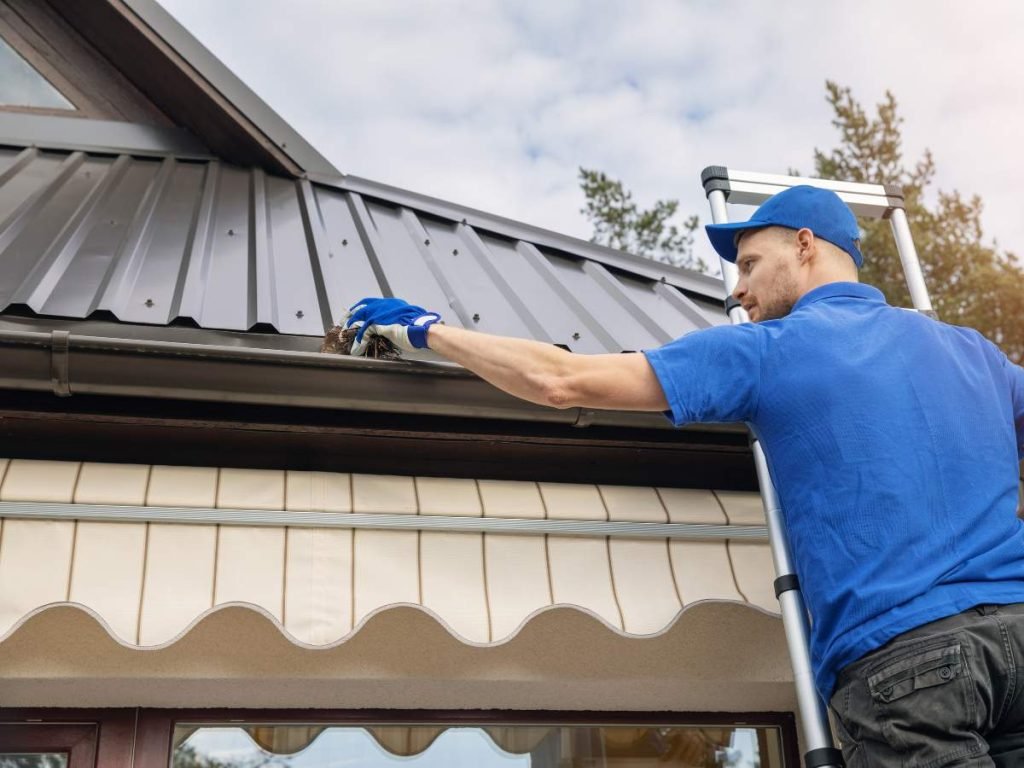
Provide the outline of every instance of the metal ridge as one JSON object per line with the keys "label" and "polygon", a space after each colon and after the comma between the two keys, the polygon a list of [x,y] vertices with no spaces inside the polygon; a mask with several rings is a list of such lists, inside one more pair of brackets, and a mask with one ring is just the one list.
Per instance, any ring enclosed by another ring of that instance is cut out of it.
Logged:
{"label": "metal ridge", "polygon": [[378,513],[340,513],[336,512],[100,505],[96,504],[23,502],[0,502],[0,518],[101,521],[106,522],[150,522],[242,526],[262,526],[273,525],[290,527],[398,530],[582,537],[606,537],[648,538],[699,541],[736,539],[762,541],[767,540],[766,526],[692,523],[668,523],[507,518]]}

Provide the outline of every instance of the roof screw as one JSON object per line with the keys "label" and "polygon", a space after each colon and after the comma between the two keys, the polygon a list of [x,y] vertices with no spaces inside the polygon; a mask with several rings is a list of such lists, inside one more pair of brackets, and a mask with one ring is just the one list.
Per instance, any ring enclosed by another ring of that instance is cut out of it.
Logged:
{"label": "roof screw", "polygon": [[459,255],[459,252],[457,248],[455,249],[453,249],[452,254],[455,256]]}
{"label": "roof screw", "polygon": [[580,339],[580,335],[578,332],[574,332],[572,336],[573,340],[578,340]]}
{"label": "roof screw", "polygon": [[424,240],[424,245],[430,246],[430,242],[429,238]]}
{"label": "roof screw", "polygon": [[227,233],[229,237],[230,236],[234,236],[235,235],[235,231],[233,229],[229,229]]}
{"label": "roof screw", "polygon": [[467,225],[468,223],[467,219],[465,218],[464,217],[461,221],[462,226],[463,225]]}
{"label": "roof screw", "polygon": [[475,313],[472,318],[474,322],[478,322],[480,321],[480,317],[479,313]]}
{"label": "roof screw", "polygon": [[341,242],[342,246],[346,246],[348,245],[348,241],[347,239],[343,239]]}
{"label": "roof screw", "polygon": [[148,307],[152,307],[154,306],[154,302],[151,298],[147,298],[145,302],[145,306]]}
{"label": "roof screw", "polygon": [[116,225],[116,220],[112,219],[108,221],[110,225]]}
{"label": "roof screw", "polygon": [[330,257],[328,258],[333,258],[334,256],[333,252],[329,252],[328,256]]}
{"label": "roof screw", "polygon": [[286,148],[287,146],[286,142],[281,142],[281,146],[282,148]]}
{"label": "roof screw", "polygon": [[304,314],[302,310],[300,310],[296,312],[296,317],[301,320],[304,316]]}

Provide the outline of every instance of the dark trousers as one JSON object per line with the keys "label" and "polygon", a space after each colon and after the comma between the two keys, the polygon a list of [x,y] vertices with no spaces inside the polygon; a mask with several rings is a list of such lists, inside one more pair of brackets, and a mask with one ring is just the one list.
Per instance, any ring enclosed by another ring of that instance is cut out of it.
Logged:
{"label": "dark trousers", "polygon": [[842,670],[829,705],[848,768],[880,767],[931,768],[962,766],[1024,766],[1024,603],[1008,605],[984,605],[922,626],[901,635]]}

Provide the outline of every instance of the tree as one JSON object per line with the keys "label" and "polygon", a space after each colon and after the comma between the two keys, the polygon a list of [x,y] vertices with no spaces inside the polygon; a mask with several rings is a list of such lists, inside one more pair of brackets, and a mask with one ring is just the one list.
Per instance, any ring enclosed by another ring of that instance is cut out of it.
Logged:
{"label": "tree", "polygon": [[693,254],[694,232],[700,224],[696,214],[678,224],[670,222],[679,210],[679,200],[658,200],[649,210],[640,210],[632,198],[632,193],[624,189],[622,182],[608,177],[605,173],[580,167],[579,178],[586,200],[586,206],[581,210],[594,225],[593,242],[674,265],[704,271],[708,266]]}
{"label": "tree", "polygon": [[[901,118],[894,95],[888,91],[874,116],[869,116],[850,90],[830,81],[826,83],[827,99],[834,112],[833,124],[841,134],[838,147],[826,153],[815,149],[815,174],[821,178],[902,185],[905,197],[907,215],[934,308],[943,321],[975,328],[999,345],[1016,363],[1024,362],[1024,270],[1016,256],[985,240],[980,220],[983,207],[978,195],[965,199],[958,191],[938,192],[933,203],[925,195],[934,181],[935,163],[928,149],[912,167],[905,166],[902,153]],[[862,219],[862,251],[866,257],[860,279],[881,288],[891,303],[910,307],[910,301],[898,255],[888,222]]]}
{"label": "tree", "polygon": [[[901,129],[903,123],[895,97],[888,91],[874,116],[869,116],[850,90],[827,80],[825,97],[835,113],[832,122],[839,132],[839,145],[830,151],[814,150],[815,175],[821,178],[902,185],[905,197],[906,211],[934,308],[943,321],[975,328],[997,344],[1017,363],[1024,363],[1024,268],[1017,257],[984,237],[980,219],[983,207],[977,194],[967,199],[957,191],[938,191],[930,201],[929,192],[935,176],[935,160],[928,149],[911,168],[904,164]],[[651,210],[640,211],[621,183],[599,172],[580,168],[579,177],[587,205],[582,211],[595,225],[593,241],[684,267],[705,270],[707,266],[693,257],[692,246],[699,219],[692,215],[679,226],[668,222],[678,212],[678,200],[658,201]],[[880,288],[892,304],[912,306],[888,221],[862,220],[864,264],[860,279]]]}

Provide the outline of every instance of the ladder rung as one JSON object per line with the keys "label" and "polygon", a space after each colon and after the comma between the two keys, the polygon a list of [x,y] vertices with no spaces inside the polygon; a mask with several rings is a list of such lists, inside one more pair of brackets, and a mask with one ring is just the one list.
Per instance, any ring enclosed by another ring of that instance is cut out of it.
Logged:
{"label": "ladder rung", "polygon": [[839,196],[857,215],[876,218],[887,218],[893,210],[904,207],[902,188],[897,185],[888,185],[837,181],[814,178],[740,171],[720,166],[710,166],[702,172],[702,180],[706,194],[719,190],[724,192],[727,202],[734,204],[758,205],[773,195],[790,187],[805,184],[835,191]]}

